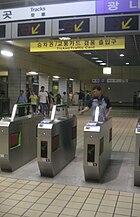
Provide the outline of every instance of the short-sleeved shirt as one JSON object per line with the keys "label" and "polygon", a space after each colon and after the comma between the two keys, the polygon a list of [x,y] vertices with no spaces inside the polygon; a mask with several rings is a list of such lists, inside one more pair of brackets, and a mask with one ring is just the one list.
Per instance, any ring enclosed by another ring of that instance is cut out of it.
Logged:
{"label": "short-sleeved shirt", "polygon": [[33,105],[37,105],[37,101],[38,99],[37,95],[30,95],[29,99],[31,100],[31,104]]}
{"label": "short-sleeved shirt", "polygon": [[99,100],[97,97],[93,97],[88,103],[87,105],[90,109],[92,107],[92,103],[95,101],[99,104],[97,105],[101,105],[103,100],[103,98],[106,103],[106,107],[108,110],[111,106],[111,104],[109,98],[102,95],[101,94],[101,98]]}
{"label": "short-sleeved shirt", "polygon": [[92,118],[94,121],[95,111],[96,107],[99,106],[99,119],[97,120],[101,121],[104,121],[105,117],[105,115],[108,110],[111,106],[110,100],[106,97],[102,95],[101,96],[99,100],[97,97],[93,97],[92,100],[90,100],[87,104],[88,107],[91,108],[92,108]]}
{"label": "short-sleeved shirt", "polygon": [[42,92],[42,91],[39,93],[40,103],[47,103],[47,99],[46,99],[48,96],[47,92]]}
{"label": "short-sleeved shirt", "polygon": [[17,100],[17,103],[27,103],[27,98],[23,95],[21,96],[19,96]]}

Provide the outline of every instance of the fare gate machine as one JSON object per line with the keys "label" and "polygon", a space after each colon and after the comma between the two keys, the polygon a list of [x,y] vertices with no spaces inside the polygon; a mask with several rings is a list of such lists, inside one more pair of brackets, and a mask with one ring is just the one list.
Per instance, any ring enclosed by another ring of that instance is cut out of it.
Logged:
{"label": "fare gate machine", "polygon": [[136,128],[136,132],[135,130],[136,134],[136,141],[135,150],[135,154],[134,169],[134,185],[136,186],[140,186],[140,120],[139,118]]}
{"label": "fare gate machine", "polygon": [[[43,120],[43,116],[40,114],[32,114],[20,117],[16,117],[18,106],[16,103],[13,108],[12,114],[11,117],[6,117],[1,119],[0,122],[0,167],[2,171],[13,171],[27,163],[37,157],[37,143],[36,139],[37,133],[37,126],[40,121]],[[21,104],[20,107],[21,109]]]}
{"label": "fare gate machine", "polygon": [[94,180],[99,181],[103,175],[103,174],[109,163],[110,159],[112,142],[112,118],[110,117],[104,122],[98,122],[98,120],[88,122],[84,127],[84,152],[83,163],[85,178],[86,181]]}
{"label": "fare gate machine", "polygon": [[[51,119],[45,119],[41,122],[38,125],[38,137],[37,142],[38,150],[37,155],[38,161],[38,165],[40,170],[41,176],[52,177],[53,177],[60,171],[69,163],[74,159],[76,150],[77,138],[77,120],[75,115],[69,115],[68,112],[67,107],[66,105],[62,105],[58,106],[54,105],[52,110]],[[65,115],[63,116],[56,115],[56,109],[59,107],[60,110],[61,108],[65,109]]]}

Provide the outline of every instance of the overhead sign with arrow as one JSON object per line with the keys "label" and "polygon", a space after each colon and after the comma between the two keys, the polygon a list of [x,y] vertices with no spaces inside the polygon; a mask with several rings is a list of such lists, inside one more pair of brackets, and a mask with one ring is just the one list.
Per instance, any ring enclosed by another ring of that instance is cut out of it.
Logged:
{"label": "overhead sign with arrow", "polygon": [[130,15],[122,16],[124,15],[108,16],[102,16],[98,18],[98,33],[108,33],[117,32],[115,33],[124,32],[136,32],[140,30],[140,16],[137,14],[128,14]]}
{"label": "overhead sign with arrow", "polygon": [[87,19],[81,19],[65,20],[60,20],[59,23],[59,34],[74,33],[85,32],[89,32],[89,22],[90,24],[89,18],[85,18]]}
{"label": "overhead sign with arrow", "polygon": [[26,38],[33,37],[31,38],[35,37],[40,36],[38,37],[49,36],[51,35],[51,23],[48,19],[48,21],[34,22],[26,22],[12,23],[12,37],[15,38]]}
{"label": "overhead sign with arrow", "polygon": [[106,17],[105,20],[105,31],[127,31],[138,30],[138,16],[134,16],[130,15],[131,16],[127,16],[111,17]]}
{"label": "overhead sign with arrow", "polygon": [[82,18],[78,18],[72,19],[73,18],[65,19],[59,19],[53,20],[53,36],[59,36],[68,35],[76,35],[91,34],[89,33],[93,34],[96,33],[96,17],[86,17]]}

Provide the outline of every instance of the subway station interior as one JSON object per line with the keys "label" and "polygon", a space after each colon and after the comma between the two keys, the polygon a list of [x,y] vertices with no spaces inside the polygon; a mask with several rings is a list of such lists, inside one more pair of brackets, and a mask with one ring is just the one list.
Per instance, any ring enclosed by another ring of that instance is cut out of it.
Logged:
{"label": "subway station interior", "polygon": [[[0,0],[0,216],[9,217],[107,217],[140,217],[140,0],[134,0]],[[96,104],[93,118],[94,87],[106,97],[110,100],[109,109],[111,110],[107,118],[106,110],[100,103]],[[39,102],[41,89],[44,85],[46,94],[53,93],[53,98],[45,115],[41,113],[41,106]],[[18,102],[22,89],[24,92],[25,98],[32,89],[38,98],[36,112],[32,110],[32,103],[27,101],[23,103]],[[86,101],[86,92],[90,93],[91,108]],[[61,101],[57,102],[57,94],[61,94]],[[81,91],[84,97],[81,105],[80,96]],[[66,92],[66,102],[64,102],[63,92]],[[9,56],[4,55],[3,51],[8,51]],[[82,113],[83,109],[88,106],[88,110]],[[103,119],[99,119],[102,112]]]}

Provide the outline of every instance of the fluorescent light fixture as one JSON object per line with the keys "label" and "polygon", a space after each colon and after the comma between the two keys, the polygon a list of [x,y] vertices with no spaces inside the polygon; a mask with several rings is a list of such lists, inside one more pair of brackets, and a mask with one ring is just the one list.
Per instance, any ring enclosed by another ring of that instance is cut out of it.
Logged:
{"label": "fluorescent light fixture", "polygon": [[91,59],[92,59],[96,60],[100,58],[96,57],[92,57]]}
{"label": "fluorescent light fixture", "polygon": [[69,80],[73,81],[75,79],[69,78]]}
{"label": "fluorescent light fixture", "polygon": [[126,65],[129,65],[129,62],[126,62]]}
{"label": "fluorescent light fixture", "polygon": [[124,57],[124,54],[120,54],[120,57]]}
{"label": "fluorescent light fixture", "polygon": [[111,73],[111,67],[104,67],[103,70],[103,74],[110,75]]}
{"label": "fluorescent light fixture", "polygon": [[31,72],[27,72],[27,75],[38,75],[38,73],[34,71],[29,71]]}
{"label": "fluorescent light fixture", "polygon": [[53,76],[53,78],[57,79],[61,78],[58,76]]}
{"label": "fluorescent light fixture", "polygon": [[72,38],[68,37],[59,37],[60,40],[70,40]]}
{"label": "fluorescent light fixture", "polygon": [[93,53],[89,52],[84,52],[84,55],[91,55]]}
{"label": "fluorescent light fixture", "polygon": [[12,57],[13,55],[14,54],[10,51],[6,50],[1,50],[1,54],[8,57]]}
{"label": "fluorescent light fixture", "polygon": [[106,65],[106,63],[100,63],[100,65]]}
{"label": "fluorescent light fixture", "polygon": [[97,63],[102,63],[104,61],[100,60],[96,60]]}

